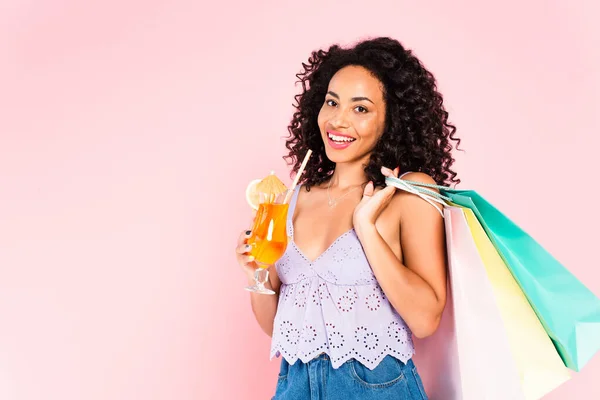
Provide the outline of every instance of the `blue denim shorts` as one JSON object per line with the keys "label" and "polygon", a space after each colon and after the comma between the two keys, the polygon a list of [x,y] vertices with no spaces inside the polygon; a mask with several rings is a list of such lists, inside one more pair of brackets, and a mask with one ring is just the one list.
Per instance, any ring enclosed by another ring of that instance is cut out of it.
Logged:
{"label": "blue denim shorts", "polygon": [[375,369],[370,370],[358,361],[351,359],[336,369],[332,368],[328,355],[322,354],[307,363],[303,363],[299,360],[291,366],[284,358],[282,361],[275,395],[272,400],[399,400],[423,400],[427,399],[421,379],[412,360],[409,360],[406,364],[391,356],[386,356]]}

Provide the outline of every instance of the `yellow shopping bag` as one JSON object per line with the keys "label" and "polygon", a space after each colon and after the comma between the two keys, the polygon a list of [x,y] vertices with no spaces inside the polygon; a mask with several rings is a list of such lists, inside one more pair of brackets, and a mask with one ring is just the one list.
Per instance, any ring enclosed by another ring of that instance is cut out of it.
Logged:
{"label": "yellow shopping bag", "polygon": [[505,328],[511,351],[517,367],[526,399],[539,399],[569,379],[570,374],[545,330],[527,299],[485,232],[472,210],[463,208],[468,225],[489,278]]}

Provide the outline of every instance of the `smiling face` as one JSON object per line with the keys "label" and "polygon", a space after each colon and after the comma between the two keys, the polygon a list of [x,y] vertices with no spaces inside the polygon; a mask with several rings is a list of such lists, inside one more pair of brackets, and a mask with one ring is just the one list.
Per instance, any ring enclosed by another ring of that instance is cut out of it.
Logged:
{"label": "smiling face", "polygon": [[324,103],[318,115],[318,123],[322,138],[325,144],[326,155],[333,163],[347,163],[367,160],[376,143],[383,133],[385,125],[385,113],[386,109],[381,82],[370,73],[366,68],[358,66],[348,66],[339,70],[330,81]]}

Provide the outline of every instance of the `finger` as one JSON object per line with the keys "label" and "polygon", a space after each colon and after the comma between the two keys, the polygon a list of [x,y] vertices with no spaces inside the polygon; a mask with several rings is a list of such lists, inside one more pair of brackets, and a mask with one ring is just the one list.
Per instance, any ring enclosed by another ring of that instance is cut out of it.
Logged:
{"label": "finger", "polygon": [[378,191],[373,197],[373,201],[380,202],[383,204],[388,203],[392,198],[396,190],[397,189],[393,186],[386,186],[385,188]]}
{"label": "finger", "polygon": [[394,195],[397,190],[398,189],[394,186],[385,186],[387,187],[382,190],[386,191],[386,196],[387,196],[391,199]]}
{"label": "finger", "polygon": [[242,262],[246,263],[244,264],[249,264],[253,262],[254,262],[255,258],[254,256],[248,255],[244,255],[240,258],[242,258]]}
{"label": "finger", "polygon": [[236,253],[241,254],[246,254],[252,250],[252,246],[247,244],[242,244],[236,248]]}
{"label": "finger", "polygon": [[388,177],[393,175],[393,171],[390,169],[386,167],[382,166],[381,168],[381,172],[384,176]]}
{"label": "finger", "polygon": [[365,187],[364,191],[363,192],[363,197],[369,197],[373,196],[374,192],[374,186],[372,181],[369,181]]}
{"label": "finger", "polygon": [[240,245],[246,242],[246,241],[251,235],[251,230],[245,230],[247,231],[242,231],[238,239],[238,245]]}
{"label": "finger", "polygon": [[393,173],[396,178],[399,176],[400,168],[399,166],[395,168],[393,172]]}

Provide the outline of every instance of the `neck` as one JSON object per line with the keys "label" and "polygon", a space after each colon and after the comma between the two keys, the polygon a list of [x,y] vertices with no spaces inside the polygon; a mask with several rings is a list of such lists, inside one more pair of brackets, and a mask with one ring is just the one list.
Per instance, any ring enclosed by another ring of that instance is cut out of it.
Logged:
{"label": "neck", "polygon": [[335,188],[343,190],[362,185],[367,182],[367,177],[364,171],[364,167],[362,162],[355,163],[338,163],[330,180],[331,188]]}

